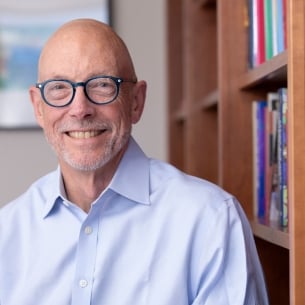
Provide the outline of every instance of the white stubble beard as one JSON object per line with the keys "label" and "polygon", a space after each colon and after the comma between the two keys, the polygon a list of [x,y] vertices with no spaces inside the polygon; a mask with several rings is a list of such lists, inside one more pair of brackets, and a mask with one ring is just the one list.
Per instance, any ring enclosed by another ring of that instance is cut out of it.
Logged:
{"label": "white stubble beard", "polygon": [[[110,138],[107,142],[105,142],[103,150],[100,156],[92,160],[91,160],[91,153],[93,148],[87,147],[81,152],[77,153],[81,155],[81,158],[75,158],[71,152],[66,149],[65,145],[63,145],[61,141],[57,140],[57,142],[48,132],[44,131],[46,139],[50,146],[54,150],[58,157],[65,161],[68,165],[77,170],[84,171],[94,171],[104,166],[115,156],[119,153],[122,148],[126,145],[129,140],[131,133],[131,128],[126,130],[123,135],[116,134]],[[56,134],[61,134],[60,130],[66,128],[66,126],[58,128]],[[96,128],[96,125],[91,128]],[[107,126],[108,131],[110,126]]]}

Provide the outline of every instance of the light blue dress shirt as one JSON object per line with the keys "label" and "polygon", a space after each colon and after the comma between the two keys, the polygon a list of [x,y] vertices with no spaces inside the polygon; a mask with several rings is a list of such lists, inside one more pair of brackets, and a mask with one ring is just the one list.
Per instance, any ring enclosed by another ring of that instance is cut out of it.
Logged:
{"label": "light blue dress shirt", "polygon": [[0,210],[0,305],[191,305],[264,305],[268,303],[263,275],[250,227],[240,206],[235,198],[218,187],[206,181],[185,174],[168,164],[147,158],[132,138],[130,144],[109,186],[92,205],[91,211],[87,214],[66,199],[59,169],[43,177],[33,184],[26,193]]}

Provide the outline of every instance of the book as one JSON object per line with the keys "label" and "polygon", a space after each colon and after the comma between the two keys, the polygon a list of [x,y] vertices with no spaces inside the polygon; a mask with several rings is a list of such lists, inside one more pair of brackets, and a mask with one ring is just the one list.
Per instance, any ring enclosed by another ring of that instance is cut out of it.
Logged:
{"label": "book", "polygon": [[287,115],[288,107],[287,92],[287,88],[281,88],[278,90],[279,94],[279,108],[278,131],[278,193],[280,209],[280,225],[284,227],[288,226],[288,175],[287,168],[288,170],[287,155]]}
{"label": "book", "polygon": [[284,17],[283,0],[276,0],[276,7],[277,5],[276,14],[277,12],[276,19],[276,25],[277,29],[276,34],[277,48],[277,52],[280,53],[284,51],[286,49],[284,39]]}
{"label": "book", "polygon": [[253,214],[256,218],[257,217],[258,213],[258,186],[259,182],[258,177],[258,159],[257,136],[258,132],[257,121],[257,102],[253,100],[252,105],[252,144],[253,150],[252,148],[253,154],[253,158],[252,156],[253,164],[252,163],[253,168]]}
{"label": "book", "polygon": [[266,113],[265,109],[267,106],[267,101],[254,101],[252,105],[253,134],[253,140],[254,154],[253,158],[254,174],[253,178],[254,210],[254,214],[259,218],[264,218],[266,210],[265,207],[265,113]]}
{"label": "book", "polygon": [[287,49],[287,0],[282,0],[282,8],[283,12],[282,10],[283,16],[283,28],[284,44],[284,49]]}
{"label": "book", "polygon": [[265,62],[265,40],[264,17],[264,0],[248,0],[249,26],[249,64],[250,68],[255,67]]}
{"label": "book", "polygon": [[267,131],[269,135],[269,141],[266,145],[270,144],[267,150],[268,155],[266,159],[268,160],[268,166],[266,172],[266,187],[267,189],[266,194],[267,218],[271,221],[278,221],[280,216],[280,212],[278,196],[278,149],[278,132],[279,110],[279,92],[269,92],[267,95],[268,121],[269,121]]}
{"label": "book", "polygon": [[272,58],[273,56],[273,39],[272,20],[272,1],[274,0],[264,0],[264,20],[265,40],[265,48],[266,60],[268,60]]}
{"label": "book", "polygon": [[278,33],[278,25],[277,21],[278,17],[278,13],[277,2],[279,0],[271,0],[271,18],[272,42],[272,57],[278,54],[279,53],[278,48],[278,43],[277,39]]}
{"label": "book", "polygon": [[247,22],[248,28],[249,39],[248,50],[248,58],[249,68],[251,68],[255,67],[256,60],[257,54],[257,29],[255,26],[256,20],[255,22],[256,10],[257,10],[256,5],[256,0],[248,0],[248,24]]}
{"label": "book", "polygon": [[257,65],[264,63],[266,61],[265,44],[265,30],[264,11],[264,0],[256,0],[257,2],[257,14],[258,42],[258,50],[257,61]]}

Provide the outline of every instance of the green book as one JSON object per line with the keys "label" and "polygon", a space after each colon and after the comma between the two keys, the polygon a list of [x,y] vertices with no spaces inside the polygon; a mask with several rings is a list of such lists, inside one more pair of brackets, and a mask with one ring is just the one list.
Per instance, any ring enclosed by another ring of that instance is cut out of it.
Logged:
{"label": "green book", "polygon": [[265,33],[265,48],[266,60],[268,60],[272,58],[273,56],[273,45],[272,16],[272,0],[264,0],[264,13]]}

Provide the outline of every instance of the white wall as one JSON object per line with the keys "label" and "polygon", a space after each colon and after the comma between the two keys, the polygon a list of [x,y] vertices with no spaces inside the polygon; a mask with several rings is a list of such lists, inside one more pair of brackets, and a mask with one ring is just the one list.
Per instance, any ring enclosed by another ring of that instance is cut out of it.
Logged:
{"label": "white wall", "polygon": [[[145,112],[142,120],[134,130],[134,135],[148,155],[165,160],[167,155],[166,136],[166,101],[165,26],[165,5],[163,0],[146,1],[136,0],[113,0],[114,27],[126,42],[134,59],[139,78],[148,80],[148,95]],[[57,167],[55,156],[45,141],[43,133],[39,130],[6,131],[0,129],[0,183],[1,187],[0,198],[0,206],[21,194],[36,178]],[[20,1],[0,0],[1,13],[6,3],[20,5]],[[37,2],[37,0],[27,0],[27,7]],[[87,4],[87,0],[76,0]],[[61,2],[66,4],[68,0]]]}
{"label": "white wall", "polygon": [[167,155],[167,138],[166,121],[167,117],[166,98],[166,64],[165,60],[166,50],[166,42],[165,7],[166,1],[162,0],[147,1],[135,0],[130,0],[126,1],[120,0],[114,0],[113,5],[114,11],[113,26],[126,43],[134,60],[137,73],[139,79],[145,79],[148,83],[148,94],[143,119],[135,126],[133,134],[148,154],[156,158],[165,160]]}

